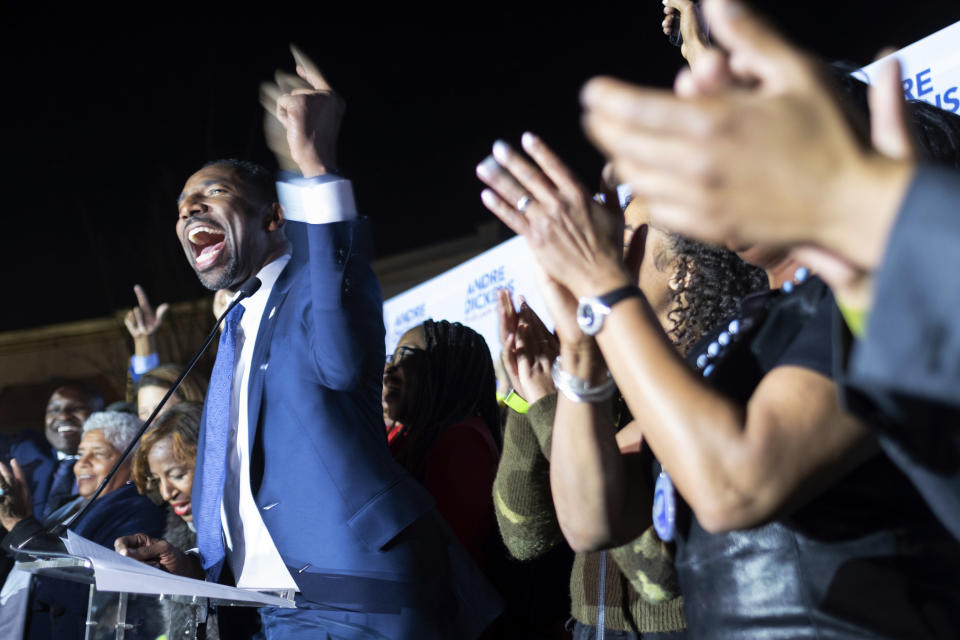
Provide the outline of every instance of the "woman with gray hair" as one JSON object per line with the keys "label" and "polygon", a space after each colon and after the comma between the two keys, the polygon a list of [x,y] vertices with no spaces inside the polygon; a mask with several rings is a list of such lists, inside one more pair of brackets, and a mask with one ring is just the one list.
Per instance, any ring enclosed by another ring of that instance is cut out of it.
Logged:
{"label": "woman with gray hair", "polygon": [[[22,470],[16,460],[10,460],[10,467],[0,462],[0,482],[7,490],[0,499],[0,523],[9,532],[3,540],[3,548],[16,546],[57,522],[65,522],[88,501],[133,439],[142,423],[136,416],[115,412],[95,412],[86,420],[74,469],[79,495],[54,511],[43,523],[32,515],[32,503]],[[45,577],[32,577],[13,571],[3,589],[5,599],[0,610],[0,637],[14,639],[38,639],[79,640],[83,638],[88,588],[78,584]],[[142,532],[161,535],[164,524],[163,511],[146,497],[140,495],[131,480],[131,463],[127,459],[119,468],[90,509],[69,526],[73,532],[111,549],[116,537]],[[21,581],[19,585],[11,585],[10,580]]]}

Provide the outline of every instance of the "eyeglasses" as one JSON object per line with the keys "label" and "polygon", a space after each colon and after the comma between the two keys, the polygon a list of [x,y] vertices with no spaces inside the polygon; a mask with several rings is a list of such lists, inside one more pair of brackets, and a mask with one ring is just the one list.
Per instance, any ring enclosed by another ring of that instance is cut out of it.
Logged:
{"label": "eyeglasses", "polygon": [[397,348],[394,354],[386,356],[386,364],[396,366],[400,364],[404,359],[427,353],[424,349],[417,348],[403,345]]}

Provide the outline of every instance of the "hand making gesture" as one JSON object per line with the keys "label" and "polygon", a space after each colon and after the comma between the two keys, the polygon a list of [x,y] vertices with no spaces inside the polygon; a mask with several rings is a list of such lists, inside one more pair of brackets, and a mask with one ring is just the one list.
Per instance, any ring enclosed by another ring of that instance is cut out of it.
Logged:
{"label": "hand making gesture", "polygon": [[296,76],[280,71],[275,74],[275,83],[262,83],[260,99],[267,113],[265,117],[265,132],[268,146],[276,155],[282,169],[298,169],[304,177],[314,177],[332,171],[336,168],[336,143],[345,107],[343,99],[333,91],[314,63],[292,44],[291,51],[296,63]]}
{"label": "hand making gesture", "polygon": [[151,304],[143,288],[138,284],[133,287],[139,305],[127,312],[124,321],[128,331],[134,340],[134,353],[139,356],[146,356],[157,352],[154,336],[160,327],[169,309],[169,305],[165,302],[154,309]]}

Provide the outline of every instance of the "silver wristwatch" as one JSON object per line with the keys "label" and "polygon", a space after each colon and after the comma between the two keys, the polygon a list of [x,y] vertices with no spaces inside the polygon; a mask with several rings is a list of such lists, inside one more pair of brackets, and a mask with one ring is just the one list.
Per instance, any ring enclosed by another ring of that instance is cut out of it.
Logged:
{"label": "silver wristwatch", "polygon": [[631,297],[642,297],[642,291],[635,285],[626,285],[601,296],[597,297],[584,297],[579,299],[577,311],[577,322],[583,333],[589,336],[594,336],[601,330],[606,316],[610,314],[612,308],[616,303]]}

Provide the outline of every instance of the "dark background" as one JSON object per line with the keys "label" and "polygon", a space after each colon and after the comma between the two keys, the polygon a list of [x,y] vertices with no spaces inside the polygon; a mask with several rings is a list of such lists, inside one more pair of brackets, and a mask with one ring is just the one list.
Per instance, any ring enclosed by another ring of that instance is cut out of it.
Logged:
{"label": "dark background", "polygon": [[[343,5],[333,13],[306,14],[276,2],[244,20],[210,11],[163,15],[164,4],[141,5],[146,13],[128,17],[4,12],[0,35],[4,90],[3,232],[0,237],[6,293],[0,317],[0,331],[106,315],[133,304],[132,284],[143,283],[155,302],[191,299],[207,294],[187,264],[174,233],[176,197],[186,177],[207,159],[239,156],[275,166],[263,142],[257,88],[278,66],[293,70],[286,43],[295,41],[314,59],[348,104],[340,145],[340,170],[353,180],[361,211],[373,218],[378,257],[467,234],[490,217],[481,204],[474,167],[498,136],[514,142],[527,127],[544,136],[591,185],[602,161],[579,132],[578,89],[592,74],[611,74],[652,85],[669,86],[682,60],[660,33],[661,3],[652,0],[618,4],[589,4],[572,13],[555,6],[503,9],[461,4],[415,12],[393,5],[389,16],[381,8]],[[882,46],[903,46],[960,19],[960,2],[807,1],[766,3],[767,15],[794,40],[825,58],[867,63]]]}

